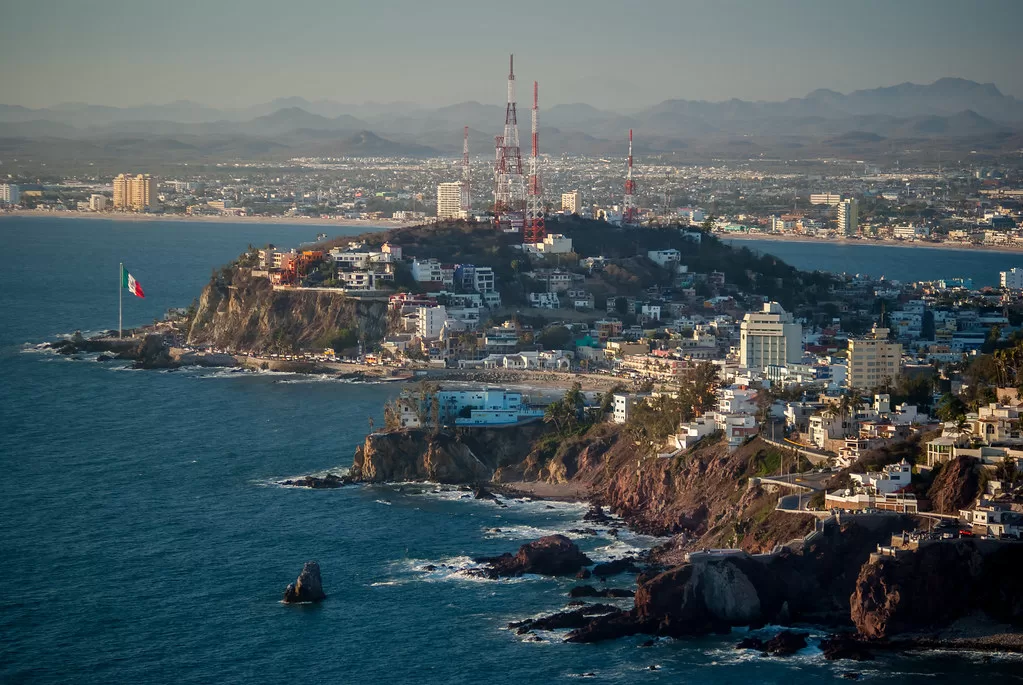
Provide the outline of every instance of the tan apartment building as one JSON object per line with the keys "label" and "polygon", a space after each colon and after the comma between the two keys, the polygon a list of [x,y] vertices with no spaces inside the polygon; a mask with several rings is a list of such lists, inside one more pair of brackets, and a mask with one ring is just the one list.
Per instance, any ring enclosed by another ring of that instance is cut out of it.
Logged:
{"label": "tan apartment building", "polygon": [[154,179],[148,174],[129,175],[119,174],[113,181],[113,210],[122,210],[142,211],[151,206],[156,196]]}
{"label": "tan apartment building", "polygon": [[848,368],[847,385],[850,389],[863,390],[870,390],[887,384],[894,383],[900,374],[902,347],[899,343],[888,343],[889,329],[875,326],[866,338],[850,338],[848,345]]}
{"label": "tan apartment building", "polygon": [[562,194],[562,210],[571,213],[578,213],[582,205],[582,200],[580,191],[577,190],[568,192]]}

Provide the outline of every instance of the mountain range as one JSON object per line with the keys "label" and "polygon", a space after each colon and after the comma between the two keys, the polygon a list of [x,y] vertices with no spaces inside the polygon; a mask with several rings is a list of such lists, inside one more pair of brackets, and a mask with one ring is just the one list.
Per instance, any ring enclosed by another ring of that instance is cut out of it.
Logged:
{"label": "mountain range", "polygon": [[[582,103],[556,105],[540,111],[543,151],[553,154],[619,154],[628,129],[635,129],[637,155],[691,150],[711,140],[738,149],[799,147],[812,140],[816,147],[856,150],[890,141],[970,139],[1010,148],[1023,130],[1023,101],[1001,93],[995,85],[945,77],[929,85],[907,83],[845,94],[819,88],[804,97],[775,102],[668,100],[632,113],[611,112]],[[288,97],[242,109],[219,109],[188,101],[123,108],[77,103],[36,109],[0,104],[0,152],[24,150],[32,142],[74,141],[83,154],[138,146],[180,150],[181,156],[218,148],[223,156],[254,154],[266,156],[338,155],[423,156],[458,153],[463,125],[469,125],[475,149],[491,147],[493,135],[502,129],[506,107],[470,101],[434,109],[403,102],[356,104]],[[524,135],[529,118],[521,116]]]}

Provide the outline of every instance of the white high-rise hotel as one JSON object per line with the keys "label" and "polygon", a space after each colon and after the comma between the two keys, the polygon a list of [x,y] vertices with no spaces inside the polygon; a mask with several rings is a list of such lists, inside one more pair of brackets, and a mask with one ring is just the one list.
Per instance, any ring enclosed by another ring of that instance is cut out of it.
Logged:
{"label": "white high-rise hotel", "polygon": [[791,313],[785,312],[779,303],[772,302],[763,304],[763,311],[758,313],[751,312],[746,314],[741,324],[740,347],[740,365],[749,369],[763,369],[769,366],[783,366],[800,363],[802,356],[802,326],[794,321]]}
{"label": "white high-rise hotel", "polygon": [[452,219],[465,218],[464,214],[461,207],[461,196],[462,182],[446,182],[438,184],[437,189],[437,219]]}

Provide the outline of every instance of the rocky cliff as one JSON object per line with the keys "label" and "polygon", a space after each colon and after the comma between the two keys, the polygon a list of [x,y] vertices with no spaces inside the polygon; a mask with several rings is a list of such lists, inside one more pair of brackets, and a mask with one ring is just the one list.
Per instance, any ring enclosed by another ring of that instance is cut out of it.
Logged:
{"label": "rocky cliff", "polygon": [[900,516],[842,524],[832,523],[804,543],[787,546],[774,555],[754,557],[743,554],[698,558],[639,581],[632,610],[596,618],[568,638],[575,642],[590,642],[638,633],[677,637],[728,631],[731,627],[800,621],[847,626],[850,619],[850,596],[860,569],[879,542],[911,523]]}
{"label": "rocky cliff", "polygon": [[927,493],[933,512],[958,515],[959,511],[971,504],[980,492],[980,482],[976,459],[960,454],[957,458],[943,464],[934,479]]}
{"label": "rocky cliff", "polygon": [[275,290],[265,278],[252,277],[249,269],[236,267],[218,272],[204,289],[199,299],[189,327],[187,338],[190,344],[207,344],[239,351],[272,352],[288,352],[317,347],[317,343],[346,332],[355,340],[378,340],[387,332],[387,304],[385,300],[362,300],[331,292]]}
{"label": "rocky cliff", "polygon": [[508,427],[447,429],[437,432],[426,429],[403,429],[370,434],[356,451],[351,474],[355,480],[369,482],[432,481],[451,484],[474,484],[491,481],[499,469],[519,464],[532,450],[535,442],[549,429],[546,424],[536,422],[520,426]]}
{"label": "rocky cliff", "polygon": [[864,565],[860,570],[850,602],[852,619],[861,634],[869,638],[886,638],[903,634],[939,630],[959,619],[981,613],[1000,623],[1023,627],[1023,588],[1018,581],[1019,568],[1023,568],[1023,545],[1001,543],[993,541],[960,539],[934,542],[897,558],[885,557]]}

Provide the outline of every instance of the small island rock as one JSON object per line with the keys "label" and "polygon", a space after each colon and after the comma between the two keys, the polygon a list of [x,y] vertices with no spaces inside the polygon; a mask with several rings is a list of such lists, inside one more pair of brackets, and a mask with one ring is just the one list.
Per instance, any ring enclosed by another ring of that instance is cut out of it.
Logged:
{"label": "small island rock", "polygon": [[304,566],[296,582],[287,586],[283,599],[284,603],[319,602],[326,598],[322,588],[322,583],[319,564],[314,561],[308,561]]}

